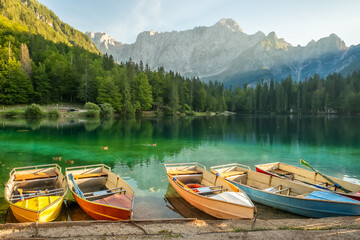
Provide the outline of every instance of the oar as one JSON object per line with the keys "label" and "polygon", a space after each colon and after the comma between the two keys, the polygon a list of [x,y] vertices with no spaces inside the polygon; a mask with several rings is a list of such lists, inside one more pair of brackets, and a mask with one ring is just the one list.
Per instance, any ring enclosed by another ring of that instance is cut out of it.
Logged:
{"label": "oar", "polygon": [[320,175],[328,181],[332,183],[337,188],[339,188],[346,193],[348,193],[352,192],[344,188],[329,178],[325,175],[322,174],[312,167],[305,161],[302,159],[300,159],[300,163],[306,167],[310,168],[312,170]]}
{"label": "oar", "polygon": [[22,191],[25,193],[49,193],[49,191],[47,190],[41,190],[37,191]]}
{"label": "oar", "polygon": [[172,179],[185,189],[189,190],[190,191],[195,193],[196,192],[192,189],[188,187],[180,181],[175,177],[174,177],[169,174],[170,177],[172,177]]}
{"label": "oar", "polygon": [[71,172],[68,176],[72,182],[73,182],[75,191],[77,195],[78,195],[82,198],[86,198],[85,197],[83,193],[80,189],[76,183],[74,178]]}
{"label": "oar", "polygon": [[216,177],[216,178],[220,178],[221,180],[229,185],[234,192],[240,192],[239,188],[237,187],[229,181],[226,180],[219,172],[214,172],[216,171],[210,170],[214,173],[215,173]]}
{"label": "oar", "polygon": [[330,190],[327,188],[332,187],[334,187],[334,185],[330,185],[329,183],[329,187],[323,187],[317,184],[313,184],[308,182],[293,178],[292,178],[287,175],[283,174],[273,171],[269,170],[269,172],[276,175],[284,178],[289,179],[292,181],[296,181],[304,183],[321,189],[328,190]]}

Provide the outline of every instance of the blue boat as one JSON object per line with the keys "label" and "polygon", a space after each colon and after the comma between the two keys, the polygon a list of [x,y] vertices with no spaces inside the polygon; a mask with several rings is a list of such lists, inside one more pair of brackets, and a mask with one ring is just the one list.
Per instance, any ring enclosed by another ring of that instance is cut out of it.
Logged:
{"label": "blue boat", "polygon": [[307,185],[265,174],[253,171],[247,166],[235,163],[225,165],[210,167],[211,171],[219,177],[223,177],[229,182],[246,193],[251,200],[266,205],[303,216],[317,218],[328,217],[349,216],[360,215],[360,201],[349,198],[329,192],[320,190]]}

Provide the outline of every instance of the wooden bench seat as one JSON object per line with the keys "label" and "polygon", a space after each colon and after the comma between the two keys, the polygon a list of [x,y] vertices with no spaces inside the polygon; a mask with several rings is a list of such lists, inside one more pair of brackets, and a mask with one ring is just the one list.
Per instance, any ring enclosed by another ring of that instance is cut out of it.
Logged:
{"label": "wooden bench seat", "polygon": [[37,172],[39,173],[22,174],[20,175],[16,174],[14,180],[17,181],[33,180],[38,179],[44,179],[58,176],[56,172]]}
{"label": "wooden bench seat", "polygon": [[228,172],[222,172],[221,175],[222,176],[225,178],[237,175],[242,175],[246,172],[238,171],[230,171]]}
{"label": "wooden bench seat", "polygon": [[283,170],[279,169],[274,170],[275,173],[279,173],[279,174],[287,176],[285,175],[293,175],[293,173]]}
{"label": "wooden bench seat", "polygon": [[102,173],[93,173],[83,174],[73,175],[74,179],[76,180],[78,179],[89,178],[102,177],[107,176],[107,173],[106,173],[100,172]]}
{"label": "wooden bench seat", "polygon": [[202,172],[197,170],[175,170],[173,171],[169,171],[167,172],[171,175],[183,175],[198,174],[202,174]]}

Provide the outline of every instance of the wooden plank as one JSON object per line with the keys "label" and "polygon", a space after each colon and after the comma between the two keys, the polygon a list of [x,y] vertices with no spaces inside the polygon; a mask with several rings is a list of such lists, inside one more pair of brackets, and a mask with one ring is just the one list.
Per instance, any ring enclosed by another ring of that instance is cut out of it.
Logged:
{"label": "wooden plank", "polygon": [[279,174],[287,176],[285,175],[293,175],[293,173],[291,173],[291,172],[279,169],[275,169],[277,170],[272,170],[276,173],[280,173]]}
{"label": "wooden plank", "polygon": [[14,180],[17,181],[21,181],[37,179],[41,179],[45,178],[56,177],[57,175],[57,173],[55,172],[37,172],[39,173],[24,174],[20,175],[16,174]]}
{"label": "wooden plank", "polygon": [[169,171],[167,172],[171,175],[180,175],[195,174],[200,174],[203,172],[196,170],[172,170],[174,171]]}
{"label": "wooden plank", "polygon": [[225,178],[237,175],[241,175],[245,173],[246,172],[240,171],[230,171],[228,172],[222,172],[221,175]]}
{"label": "wooden plank", "polygon": [[93,173],[83,174],[73,175],[73,176],[75,180],[79,179],[88,178],[100,177],[107,176],[107,173],[103,173],[104,172],[100,173]]}

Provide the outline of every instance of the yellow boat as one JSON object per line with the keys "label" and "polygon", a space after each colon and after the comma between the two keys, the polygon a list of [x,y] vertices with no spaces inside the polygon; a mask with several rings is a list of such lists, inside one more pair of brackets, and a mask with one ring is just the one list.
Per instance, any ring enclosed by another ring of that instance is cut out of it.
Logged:
{"label": "yellow boat", "polygon": [[61,172],[61,168],[56,164],[52,164],[48,165],[43,165],[15,168],[9,173],[10,177],[5,186],[5,190],[4,195],[6,200],[9,204],[12,211],[16,219],[20,222],[46,222],[55,220],[58,216],[60,212],[64,198],[67,192],[67,185],[66,180]]}

